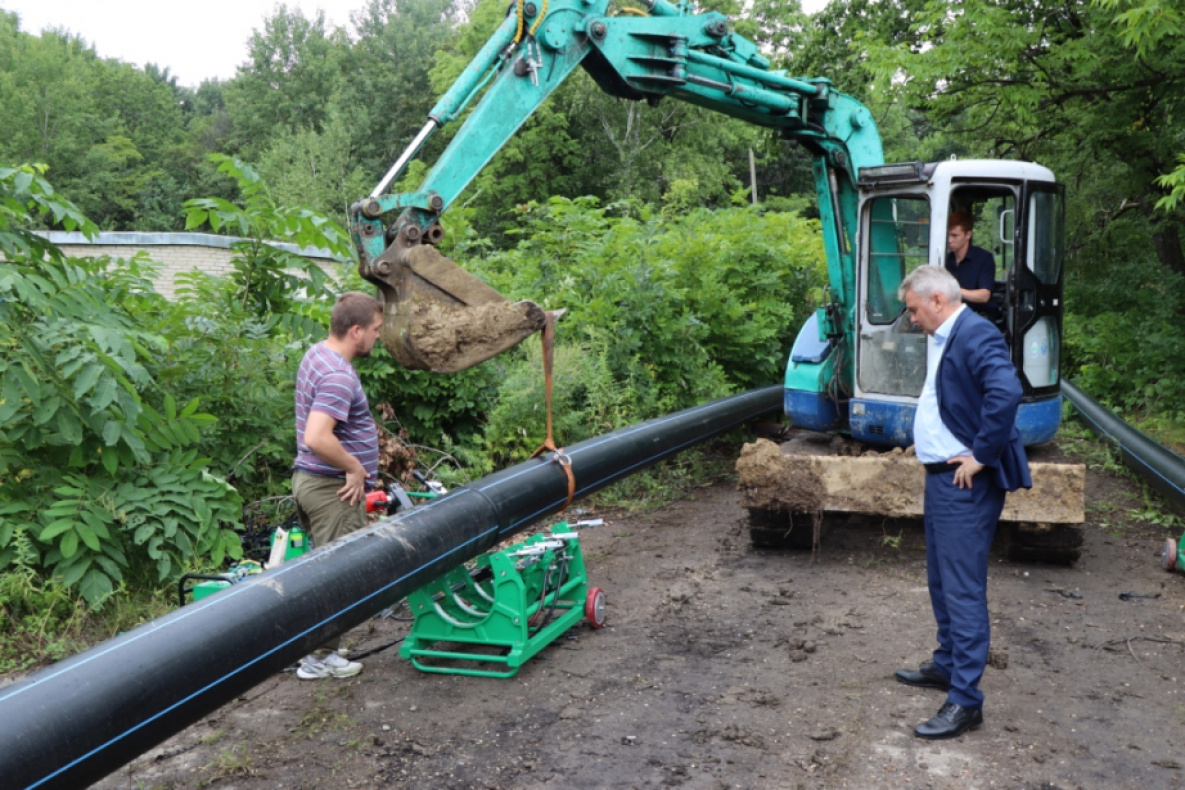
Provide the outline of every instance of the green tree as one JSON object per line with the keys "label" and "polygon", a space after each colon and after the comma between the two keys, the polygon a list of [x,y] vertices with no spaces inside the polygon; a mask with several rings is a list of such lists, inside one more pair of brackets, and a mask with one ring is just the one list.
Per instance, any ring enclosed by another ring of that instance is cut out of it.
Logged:
{"label": "green tree", "polygon": [[225,86],[224,93],[227,110],[233,122],[237,148],[245,154],[253,155],[266,149],[273,138],[284,131],[295,132],[303,128],[321,131],[333,96],[341,84],[341,62],[346,49],[345,34],[338,29],[328,29],[323,10],[309,20],[299,8],[290,10],[285,4],[279,4],[272,16],[265,19],[263,30],[255,30],[248,43],[248,64],[239,68],[236,78]]}
{"label": "green tree", "polygon": [[609,202],[630,198],[657,204],[676,180],[696,183],[699,206],[727,206],[732,194],[748,182],[748,148],[760,147],[767,133],[760,128],[674,99],[666,99],[657,106],[611,98],[581,72],[566,93],[567,115],[578,119],[572,150],[580,155],[578,171],[592,194],[604,195]]}
{"label": "green tree", "polygon": [[369,168],[370,180],[375,182],[428,120],[428,113],[436,101],[429,75],[438,51],[452,40],[464,5],[450,0],[369,0],[364,7],[350,16],[358,35],[345,58],[345,73],[349,74],[335,102],[335,110],[341,123],[352,128],[352,141],[359,163]]}
{"label": "green tree", "polygon": [[321,133],[306,128],[296,132],[282,132],[260,158],[259,173],[281,205],[300,205],[322,214],[335,217],[344,224],[349,221],[349,205],[369,192],[378,176],[364,168],[351,141],[354,132],[340,115],[332,111]]}
{"label": "green tree", "polygon": [[235,180],[242,195],[242,206],[221,198],[198,198],[186,202],[186,230],[195,229],[207,224],[216,232],[226,229],[243,238],[231,244],[233,273],[231,279],[235,286],[234,299],[239,310],[261,317],[304,317],[297,307],[298,300],[315,300],[331,296],[326,272],[306,257],[276,244],[280,242],[323,248],[335,255],[349,259],[354,249],[345,231],[324,216],[305,208],[289,208],[278,205],[254,169],[234,158],[216,154],[211,156],[219,171]]}
{"label": "green tree", "polygon": [[192,104],[192,113],[187,122],[187,129],[192,147],[206,155],[218,151],[232,150],[233,123],[227,110],[224,95],[225,83],[215,79],[203,81],[193,95]]}
{"label": "green tree", "polygon": [[186,146],[182,112],[187,93],[156,68],[144,71],[112,59],[99,59],[88,44],[65,32],[48,32],[37,38],[20,32],[12,15],[0,16],[0,111],[6,119],[6,134],[0,142],[0,156],[8,161],[41,161],[49,165],[60,188],[65,189],[88,216],[104,229],[121,230],[150,225],[152,229],[179,229],[180,199],[165,196],[167,190],[181,191],[191,181],[197,163]]}
{"label": "green tree", "polygon": [[929,2],[913,16],[910,39],[902,44],[870,46],[872,59],[884,85],[951,133],[965,138],[974,153],[1046,162],[1069,184],[1105,171],[1113,202],[1103,210],[1112,215],[1125,200],[1147,224],[1159,262],[1173,272],[1185,272],[1180,233],[1181,217],[1156,213],[1155,207],[1165,192],[1155,179],[1171,168],[1176,153],[1185,148],[1177,119],[1185,108],[1185,51],[1175,34],[1167,34],[1140,54],[1127,44],[1128,26],[1117,23],[1116,4],[1086,1],[1050,2],[975,0],[954,6],[944,2]]}
{"label": "green tree", "polygon": [[[1182,46],[1182,35],[1185,31],[1185,15],[1173,5],[1155,0],[1097,0],[1099,6],[1116,14],[1114,21],[1123,31],[1123,40],[1142,60],[1164,48]],[[1171,173],[1161,175],[1156,183],[1169,191],[1157,202],[1157,207],[1171,213],[1177,211],[1185,198],[1185,153],[1176,155],[1178,164]]]}
{"label": "green tree", "polygon": [[94,51],[79,38],[51,31],[38,38],[19,31],[16,14],[0,11],[0,103],[5,119],[5,133],[0,140],[0,156],[9,161],[40,161],[52,164],[80,160],[95,139],[94,128],[100,121],[100,114],[93,99],[90,69],[96,59]]}

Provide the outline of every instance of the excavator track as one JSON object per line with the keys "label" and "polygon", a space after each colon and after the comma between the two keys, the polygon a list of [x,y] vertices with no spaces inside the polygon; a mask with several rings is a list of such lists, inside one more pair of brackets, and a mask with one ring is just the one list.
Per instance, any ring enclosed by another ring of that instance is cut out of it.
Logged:
{"label": "excavator track", "polygon": [[1008,560],[1070,566],[1074,565],[1080,557],[1084,540],[1083,525],[1052,524],[1038,524],[1023,522],[1001,522],[997,531],[996,545],[1001,547]]}
{"label": "excavator track", "polygon": [[748,515],[750,538],[753,545],[761,548],[780,549],[813,549],[817,543],[816,530],[821,527],[821,519],[818,514],[801,512],[794,513],[756,508],[749,508]]}
{"label": "excavator track", "polygon": [[[1084,539],[1083,525],[1047,525],[1026,523],[1000,522],[997,532],[995,546],[1008,560],[1072,567],[1081,556]],[[747,513],[751,545],[760,549],[810,551],[820,545],[827,528],[838,515],[832,514],[829,519],[821,514],[783,512],[750,508]],[[815,531],[816,518],[819,524],[818,538]]]}

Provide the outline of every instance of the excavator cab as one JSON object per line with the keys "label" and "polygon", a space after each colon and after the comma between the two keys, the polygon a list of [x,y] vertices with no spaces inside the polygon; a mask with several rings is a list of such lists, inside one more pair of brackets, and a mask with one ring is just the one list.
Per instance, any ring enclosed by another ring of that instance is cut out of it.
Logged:
{"label": "excavator cab", "polygon": [[1060,422],[1059,357],[1061,335],[1064,237],[1062,190],[1048,169],[1031,163],[955,160],[913,167],[914,176],[867,186],[861,194],[861,228],[866,238],[858,261],[859,301],[854,391],[849,408],[852,436],[871,443],[905,446],[912,442],[912,413],[926,376],[926,339],[911,326],[896,291],[903,278],[918,265],[946,265],[948,219],[954,211],[968,212],[975,219],[972,243],[992,253],[996,266],[993,301],[979,311],[1003,331],[1024,389],[1017,425],[1027,446],[1051,440]]}
{"label": "excavator cab", "polygon": [[[910,321],[896,290],[907,274],[922,265],[944,266],[946,260],[948,219],[953,211],[967,211],[976,220],[972,243],[991,252],[996,262],[993,320],[1005,336],[1024,389],[1017,423],[1026,446],[1052,440],[1061,419],[1059,359],[1062,317],[1064,233],[1063,190],[1048,169],[1028,162],[954,160],[936,163],[905,163],[865,169],[861,171],[854,336],[850,353],[837,341],[826,348],[832,356],[854,353],[856,370],[846,393],[836,386],[812,388],[800,386],[830,361],[825,353],[808,360],[801,352],[811,344],[800,333],[787,370],[786,412],[794,424],[819,430],[849,429],[852,437],[872,444],[905,447],[912,444],[912,416],[926,376],[927,339]],[[826,408],[827,401],[838,402],[834,408]]]}

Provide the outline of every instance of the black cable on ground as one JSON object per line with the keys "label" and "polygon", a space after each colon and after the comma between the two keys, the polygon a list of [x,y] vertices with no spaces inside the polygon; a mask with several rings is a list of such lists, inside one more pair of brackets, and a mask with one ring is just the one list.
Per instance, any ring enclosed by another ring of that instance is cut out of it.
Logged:
{"label": "black cable on ground", "polygon": [[346,658],[351,661],[355,661],[369,656],[385,650],[397,644],[406,638],[402,636],[392,641],[374,648],[369,649],[358,653],[351,652]]}

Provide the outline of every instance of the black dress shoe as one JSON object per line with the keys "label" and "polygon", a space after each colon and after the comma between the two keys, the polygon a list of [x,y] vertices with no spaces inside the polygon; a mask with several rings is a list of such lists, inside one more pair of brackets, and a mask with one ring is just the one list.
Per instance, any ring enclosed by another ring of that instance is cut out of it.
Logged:
{"label": "black dress shoe", "polygon": [[935,688],[943,690],[950,690],[950,678],[931,662],[921,664],[918,670],[898,670],[895,674],[895,678],[900,682],[911,686]]}
{"label": "black dress shoe", "polygon": [[965,708],[950,702],[943,705],[935,716],[915,729],[915,735],[924,739],[933,740],[957,737],[967,730],[977,728],[983,724],[982,708]]}

